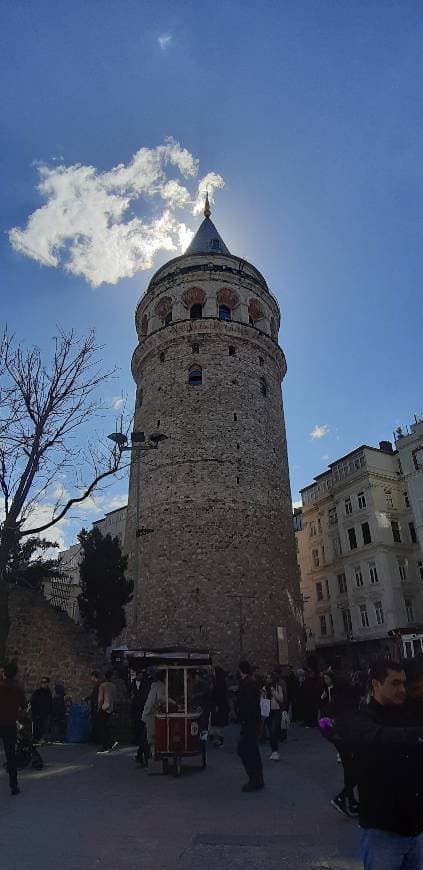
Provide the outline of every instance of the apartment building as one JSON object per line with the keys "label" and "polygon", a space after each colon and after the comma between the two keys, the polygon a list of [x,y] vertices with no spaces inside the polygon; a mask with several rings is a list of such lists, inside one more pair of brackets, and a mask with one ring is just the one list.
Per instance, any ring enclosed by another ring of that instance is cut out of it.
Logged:
{"label": "apartment building", "polygon": [[400,427],[396,431],[395,442],[399,457],[402,471],[407,488],[408,495],[415,520],[416,535],[423,553],[423,420],[416,417],[414,422],[405,433]]}
{"label": "apartment building", "polygon": [[[74,621],[79,622],[78,596],[81,590],[80,583],[79,566],[81,558],[80,547],[79,543],[73,545],[59,553],[60,568],[63,573],[62,578],[55,578],[44,583],[44,595],[53,606],[67,613]],[[103,536],[110,534],[113,538],[118,537],[122,546],[124,542],[127,505],[106,513],[104,517],[92,523],[92,528],[97,528]]]}
{"label": "apartment building", "polygon": [[397,654],[413,655],[423,650],[423,576],[422,553],[417,537],[415,519],[398,452],[394,451],[390,442],[384,441],[376,448],[364,445],[329,465],[329,469],[315,478],[314,482],[301,491],[302,500],[301,523],[297,517],[293,524],[302,527],[295,532],[298,540],[297,551],[301,574],[301,587],[308,652],[316,652],[323,662],[349,662],[356,667],[388,649]]}

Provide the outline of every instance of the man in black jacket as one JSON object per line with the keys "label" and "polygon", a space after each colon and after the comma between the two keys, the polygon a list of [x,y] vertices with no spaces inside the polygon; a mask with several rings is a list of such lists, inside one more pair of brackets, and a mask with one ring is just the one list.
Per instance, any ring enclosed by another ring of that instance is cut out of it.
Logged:
{"label": "man in black jacket", "polygon": [[251,667],[247,661],[241,661],[239,666],[240,682],[238,699],[240,727],[240,737],[238,745],[238,753],[248,776],[248,781],[243,787],[244,793],[263,789],[264,785],[262,763],[258,743],[261,719],[260,714],[260,693],[258,685],[251,676]]}
{"label": "man in black jacket", "polygon": [[362,852],[365,870],[420,870],[423,866],[422,834],[423,828],[423,726],[414,726],[414,719],[407,713],[404,703],[406,699],[406,677],[402,664],[382,661],[374,664],[370,672],[371,690],[371,701],[349,725],[345,725],[344,737],[353,747],[358,763],[359,819],[362,830]]}
{"label": "man in black jacket", "polygon": [[35,690],[31,698],[31,707],[33,723],[33,735],[35,742],[43,742],[47,739],[50,729],[50,723],[52,711],[52,694],[50,688],[50,681],[48,677],[43,677],[39,688]]}

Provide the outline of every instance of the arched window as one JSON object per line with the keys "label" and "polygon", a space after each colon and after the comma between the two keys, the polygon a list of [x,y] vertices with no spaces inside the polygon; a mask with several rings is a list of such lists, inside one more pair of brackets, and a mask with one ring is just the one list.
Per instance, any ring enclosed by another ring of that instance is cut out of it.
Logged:
{"label": "arched window", "polygon": [[261,377],[260,382],[260,390],[261,394],[265,397],[267,397],[267,384],[265,379]]}
{"label": "arched window", "polygon": [[170,310],[166,315],[164,319],[164,325],[167,326],[172,323],[172,311]]}
{"label": "arched window", "polygon": [[219,318],[220,320],[229,321],[231,320],[231,311],[229,307],[225,305],[219,305]]}
{"label": "arched window", "polygon": [[190,319],[192,320],[201,319],[202,317],[202,312],[203,308],[202,304],[196,303],[191,306],[190,311]]}
{"label": "arched window", "polygon": [[202,385],[202,370],[200,366],[195,366],[190,369],[189,374],[189,384],[193,386]]}
{"label": "arched window", "polygon": [[249,325],[256,326],[258,322],[262,319],[264,315],[262,307],[257,299],[251,299],[249,305],[248,311],[249,317]]}

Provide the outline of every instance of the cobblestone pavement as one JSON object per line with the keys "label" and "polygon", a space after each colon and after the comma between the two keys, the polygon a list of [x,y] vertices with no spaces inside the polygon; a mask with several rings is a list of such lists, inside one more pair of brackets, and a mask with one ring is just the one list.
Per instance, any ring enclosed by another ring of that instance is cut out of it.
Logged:
{"label": "cobblestone pavement", "polygon": [[268,761],[269,747],[263,747],[266,788],[263,792],[244,794],[240,789],[245,778],[236,754],[236,729],[230,728],[223,750],[209,749],[209,768],[202,772],[197,760],[190,760],[180,779],[159,774],[148,775],[134,763],[134,749],[125,747],[108,756],[100,757],[88,746],[46,747],[42,751],[46,766],[42,772],[22,772],[20,783],[22,791],[20,797],[10,798],[6,774],[0,773],[0,861],[2,870],[140,870],[280,870],[361,870],[358,852],[359,829],[356,822],[342,818],[330,805],[330,799],[340,785],[341,773],[332,748],[313,730],[293,728],[288,741],[281,748],[281,760],[277,763]]}

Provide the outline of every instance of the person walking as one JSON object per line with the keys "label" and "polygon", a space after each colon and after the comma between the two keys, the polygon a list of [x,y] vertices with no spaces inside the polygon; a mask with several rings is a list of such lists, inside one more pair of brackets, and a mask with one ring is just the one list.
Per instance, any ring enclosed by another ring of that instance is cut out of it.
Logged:
{"label": "person walking", "polygon": [[406,693],[406,676],[402,664],[391,661],[382,660],[373,664],[370,670],[371,699],[367,706],[362,708],[349,727],[345,723],[346,739],[353,742],[357,760],[359,803],[359,822],[362,829],[361,845],[364,870],[421,870],[423,863],[422,837],[423,825],[423,726],[417,726],[405,707]]}
{"label": "person walking", "polygon": [[239,705],[240,735],[238,745],[238,754],[248,775],[248,782],[241,788],[245,792],[257,791],[264,788],[264,784],[262,764],[258,743],[260,724],[260,687],[252,677],[250,664],[244,660],[239,663],[240,680],[239,695]]}
{"label": "person walking", "polygon": [[224,728],[228,725],[229,715],[229,705],[227,688],[226,683],[226,673],[220,666],[216,666],[214,670],[214,681],[211,696],[211,731],[214,747],[219,748],[224,745]]}
{"label": "person walking", "polygon": [[7,765],[11,793],[14,797],[20,793],[18,783],[16,759],[16,745],[17,729],[16,722],[19,712],[27,707],[27,703],[24,691],[17,681],[17,666],[13,662],[4,666],[4,677],[0,682],[0,736],[3,742]]}
{"label": "person walking", "polygon": [[97,754],[102,755],[109,754],[111,750],[115,749],[119,742],[112,737],[112,717],[114,709],[116,692],[115,687],[112,681],[113,671],[107,671],[104,680],[100,685],[98,695],[98,709],[100,730],[102,737],[102,750],[99,750]]}
{"label": "person walking", "polygon": [[158,670],[151,685],[142,715],[142,720],[145,724],[150,757],[154,760],[155,756],[155,716],[159,706],[166,703],[166,689],[165,685],[166,671],[162,670]]}
{"label": "person walking", "polygon": [[151,687],[151,679],[148,675],[146,669],[137,672],[136,677],[131,686],[131,713],[133,729],[133,736],[136,740],[137,746],[137,752],[135,759],[140,765],[144,767],[148,765],[149,750],[147,738],[146,725],[142,718],[146,701]]}
{"label": "person walking", "polygon": [[348,680],[339,680],[335,681],[330,676],[330,684],[326,676],[326,689],[322,696],[321,711],[323,724],[332,723],[330,738],[336,749],[343,768],[344,780],[343,788],[331,801],[331,805],[340,813],[348,817],[358,817],[359,807],[354,791],[357,785],[357,764],[353,746],[342,738],[344,727],[349,727],[358,713],[360,701],[360,690]]}
{"label": "person walking", "polygon": [[50,726],[52,710],[52,694],[50,688],[50,679],[47,677],[42,677],[39,688],[34,691],[30,701],[33,725],[33,734],[34,742],[39,743],[44,743],[47,739],[50,732]]}
{"label": "person walking", "polygon": [[64,743],[66,735],[66,714],[65,691],[65,686],[61,683],[56,683],[54,687],[54,693],[52,701],[51,731],[50,736],[53,742]]}
{"label": "person walking", "polygon": [[280,759],[279,748],[279,741],[281,736],[282,720],[282,714],[284,709],[286,709],[287,702],[282,685],[275,674],[267,673],[262,692],[262,697],[267,698],[270,703],[270,708],[269,715],[265,721],[265,727],[268,730],[271,750],[270,760],[276,761]]}

